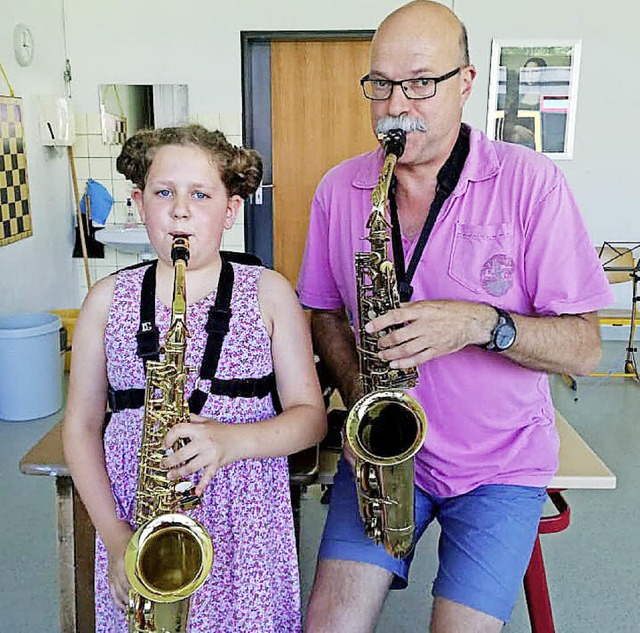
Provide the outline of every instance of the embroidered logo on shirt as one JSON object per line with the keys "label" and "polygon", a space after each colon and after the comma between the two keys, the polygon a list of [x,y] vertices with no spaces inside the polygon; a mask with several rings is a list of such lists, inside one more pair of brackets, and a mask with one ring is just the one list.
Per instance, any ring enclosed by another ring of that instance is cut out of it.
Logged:
{"label": "embroidered logo on shirt", "polygon": [[513,284],[514,261],[511,257],[504,254],[497,254],[488,259],[483,266],[481,272],[481,284],[484,290],[489,294],[493,296],[502,296],[506,294]]}

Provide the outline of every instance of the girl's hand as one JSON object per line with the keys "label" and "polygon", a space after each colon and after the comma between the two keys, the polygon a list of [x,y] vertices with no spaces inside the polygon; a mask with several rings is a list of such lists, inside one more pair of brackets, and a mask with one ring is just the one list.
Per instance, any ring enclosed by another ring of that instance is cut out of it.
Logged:
{"label": "girl's hand", "polygon": [[168,475],[169,479],[181,479],[202,469],[202,476],[195,490],[196,495],[202,495],[207,486],[220,467],[228,464],[240,458],[236,453],[232,439],[234,426],[191,414],[190,423],[177,424],[166,434],[165,445],[168,449],[180,438],[189,440],[187,444],[172,454],[165,457],[162,462],[162,466],[169,469]]}
{"label": "girl's hand", "polygon": [[118,533],[113,537],[108,545],[106,544],[108,556],[108,577],[110,592],[113,599],[118,609],[126,612],[128,606],[130,585],[125,572],[125,566],[124,557],[127,546],[134,532],[127,523],[121,521],[121,526]]}

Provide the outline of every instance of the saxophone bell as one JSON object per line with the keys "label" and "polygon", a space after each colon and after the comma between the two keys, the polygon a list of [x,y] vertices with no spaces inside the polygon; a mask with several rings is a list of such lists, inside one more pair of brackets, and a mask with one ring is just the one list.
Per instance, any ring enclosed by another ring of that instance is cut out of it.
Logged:
{"label": "saxophone bell", "polygon": [[356,480],[360,513],[364,522],[365,533],[377,543],[382,543],[387,551],[396,558],[403,558],[413,549],[414,525],[414,475],[413,458],[423,444],[427,428],[426,416],[420,404],[411,396],[399,389],[386,389],[372,392],[362,397],[349,412],[346,423],[346,436],[356,458]]}

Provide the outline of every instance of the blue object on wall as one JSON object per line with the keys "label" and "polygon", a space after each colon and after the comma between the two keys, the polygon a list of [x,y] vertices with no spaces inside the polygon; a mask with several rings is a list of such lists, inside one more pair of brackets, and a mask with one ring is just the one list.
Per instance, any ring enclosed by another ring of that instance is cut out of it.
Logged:
{"label": "blue object on wall", "polygon": [[[100,183],[90,178],[87,182],[87,188],[86,192],[89,198],[91,214],[91,219],[97,224],[104,225],[113,205],[114,199],[106,188]],[[86,214],[85,196],[83,196],[80,202],[81,213]]]}

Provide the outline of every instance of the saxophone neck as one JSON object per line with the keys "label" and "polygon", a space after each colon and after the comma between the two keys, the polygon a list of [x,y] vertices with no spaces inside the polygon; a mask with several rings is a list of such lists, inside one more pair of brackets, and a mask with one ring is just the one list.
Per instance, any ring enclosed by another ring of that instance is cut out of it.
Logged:
{"label": "saxophone neck", "polygon": [[174,237],[171,253],[174,269],[174,277],[172,307],[172,323],[181,319],[184,323],[186,312],[186,270],[189,258],[189,245],[187,237]]}
{"label": "saxophone neck", "polygon": [[186,346],[186,339],[189,335],[186,324],[187,299],[186,294],[186,270],[189,257],[189,245],[186,237],[176,237],[173,242],[171,255],[174,267],[174,279],[173,286],[171,324],[165,340],[165,351],[168,356],[174,357],[183,353]]}
{"label": "saxophone neck", "polygon": [[377,183],[372,193],[371,200],[373,209],[370,219],[375,215],[385,218],[386,210],[386,205],[394,171],[398,158],[395,154],[389,154],[386,157]]}

